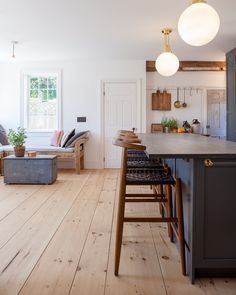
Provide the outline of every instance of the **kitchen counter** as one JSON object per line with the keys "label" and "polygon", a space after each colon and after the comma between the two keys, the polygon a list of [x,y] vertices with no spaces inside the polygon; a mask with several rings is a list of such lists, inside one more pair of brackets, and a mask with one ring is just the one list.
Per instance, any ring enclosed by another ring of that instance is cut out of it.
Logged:
{"label": "kitchen counter", "polygon": [[207,276],[236,276],[236,233],[235,229],[236,219],[236,143],[202,136],[193,134],[139,134],[143,144],[147,146],[146,153],[151,158],[155,157],[162,158],[170,166],[173,174],[181,179],[183,196],[184,224],[186,248],[186,256],[187,272],[193,283],[196,277]]}
{"label": "kitchen counter", "polygon": [[222,157],[223,154],[225,158],[226,157],[236,157],[236,143],[224,140],[221,140],[196,134],[188,133],[159,133],[155,134],[154,133],[150,134],[139,134],[139,136],[142,140],[142,144],[147,146],[147,154],[151,157],[158,155],[165,158],[171,157],[180,158],[187,157],[196,158],[213,156],[216,157]]}

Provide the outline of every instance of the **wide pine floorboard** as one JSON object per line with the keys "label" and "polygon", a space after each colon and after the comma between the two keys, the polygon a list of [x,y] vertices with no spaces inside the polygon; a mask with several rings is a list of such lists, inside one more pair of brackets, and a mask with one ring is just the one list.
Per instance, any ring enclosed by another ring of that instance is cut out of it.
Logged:
{"label": "wide pine floorboard", "polygon": [[[192,286],[188,278],[181,275],[180,260],[175,245],[168,240],[166,224],[131,223],[125,224],[120,267],[120,275],[116,278],[113,273],[114,266],[115,222],[117,206],[118,170],[85,170],[78,176],[72,171],[61,171],[57,181],[52,185],[4,185],[2,176],[0,179],[0,295],[34,295],[38,294],[43,295],[81,295],[85,294],[92,295],[138,295],[169,295],[236,294],[236,279],[230,278],[211,278],[199,280]],[[158,210],[158,206],[151,204],[128,204],[126,208],[127,214],[132,216],[136,214],[153,216]],[[132,192],[140,192],[140,188],[131,188]],[[142,192],[147,189],[141,188]]]}

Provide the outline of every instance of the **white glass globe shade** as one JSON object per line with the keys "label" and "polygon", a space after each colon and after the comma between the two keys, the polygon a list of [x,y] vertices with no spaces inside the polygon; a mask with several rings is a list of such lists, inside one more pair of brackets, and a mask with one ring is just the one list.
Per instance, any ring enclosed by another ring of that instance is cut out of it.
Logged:
{"label": "white glass globe shade", "polygon": [[160,54],[157,59],[155,65],[156,69],[160,75],[168,77],[173,75],[178,71],[179,67],[179,61],[177,57],[173,53],[169,52],[165,52],[161,54]]}
{"label": "white glass globe shade", "polygon": [[194,3],[187,8],[181,15],[178,24],[178,30],[181,37],[184,41],[190,45],[195,46],[201,46],[206,44],[213,40],[217,34],[220,26],[220,20],[218,15],[214,8],[209,5],[205,3]]}

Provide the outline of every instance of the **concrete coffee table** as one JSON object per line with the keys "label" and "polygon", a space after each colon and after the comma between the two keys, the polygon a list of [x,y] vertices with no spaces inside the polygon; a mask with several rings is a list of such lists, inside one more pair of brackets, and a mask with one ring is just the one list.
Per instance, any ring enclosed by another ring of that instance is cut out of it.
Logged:
{"label": "concrete coffee table", "polygon": [[53,155],[39,155],[35,157],[16,157],[12,155],[4,158],[4,182],[8,184],[52,184],[56,180],[57,176],[57,156]]}

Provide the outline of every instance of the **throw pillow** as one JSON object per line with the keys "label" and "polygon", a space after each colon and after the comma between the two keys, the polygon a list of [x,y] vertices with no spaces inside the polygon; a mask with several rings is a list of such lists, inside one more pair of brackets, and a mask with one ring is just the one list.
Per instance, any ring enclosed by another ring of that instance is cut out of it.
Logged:
{"label": "throw pillow", "polygon": [[61,145],[61,141],[63,137],[64,133],[64,131],[62,129],[61,132],[58,144],[59,148]]}
{"label": "throw pillow", "polygon": [[75,142],[79,139],[77,138],[82,138],[86,135],[87,136],[88,131],[82,131],[84,132],[80,132],[76,134],[68,140],[65,146],[66,147],[70,147],[70,148],[75,146]]}
{"label": "throw pillow", "polygon": [[69,140],[71,140],[69,139],[75,135],[75,129],[73,129],[73,130],[66,133],[64,135],[62,138],[61,143],[61,147],[65,147],[65,146],[68,141]]}
{"label": "throw pillow", "polygon": [[50,145],[53,146],[54,146],[58,147],[62,136],[62,132],[64,131],[61,130],[57,130],[59,131],[54,131],[53,136],[52,136]]}
{"label": "throw pillow", "polygon": [[6,131],[2,125],[0,125],[0,143],[3,145],[9,145],[9,144]]}
{"label": "throw pillow", "polygon": [[4,127],[0,124],[0,132],[5,133],[6,135],[6,131]]}

